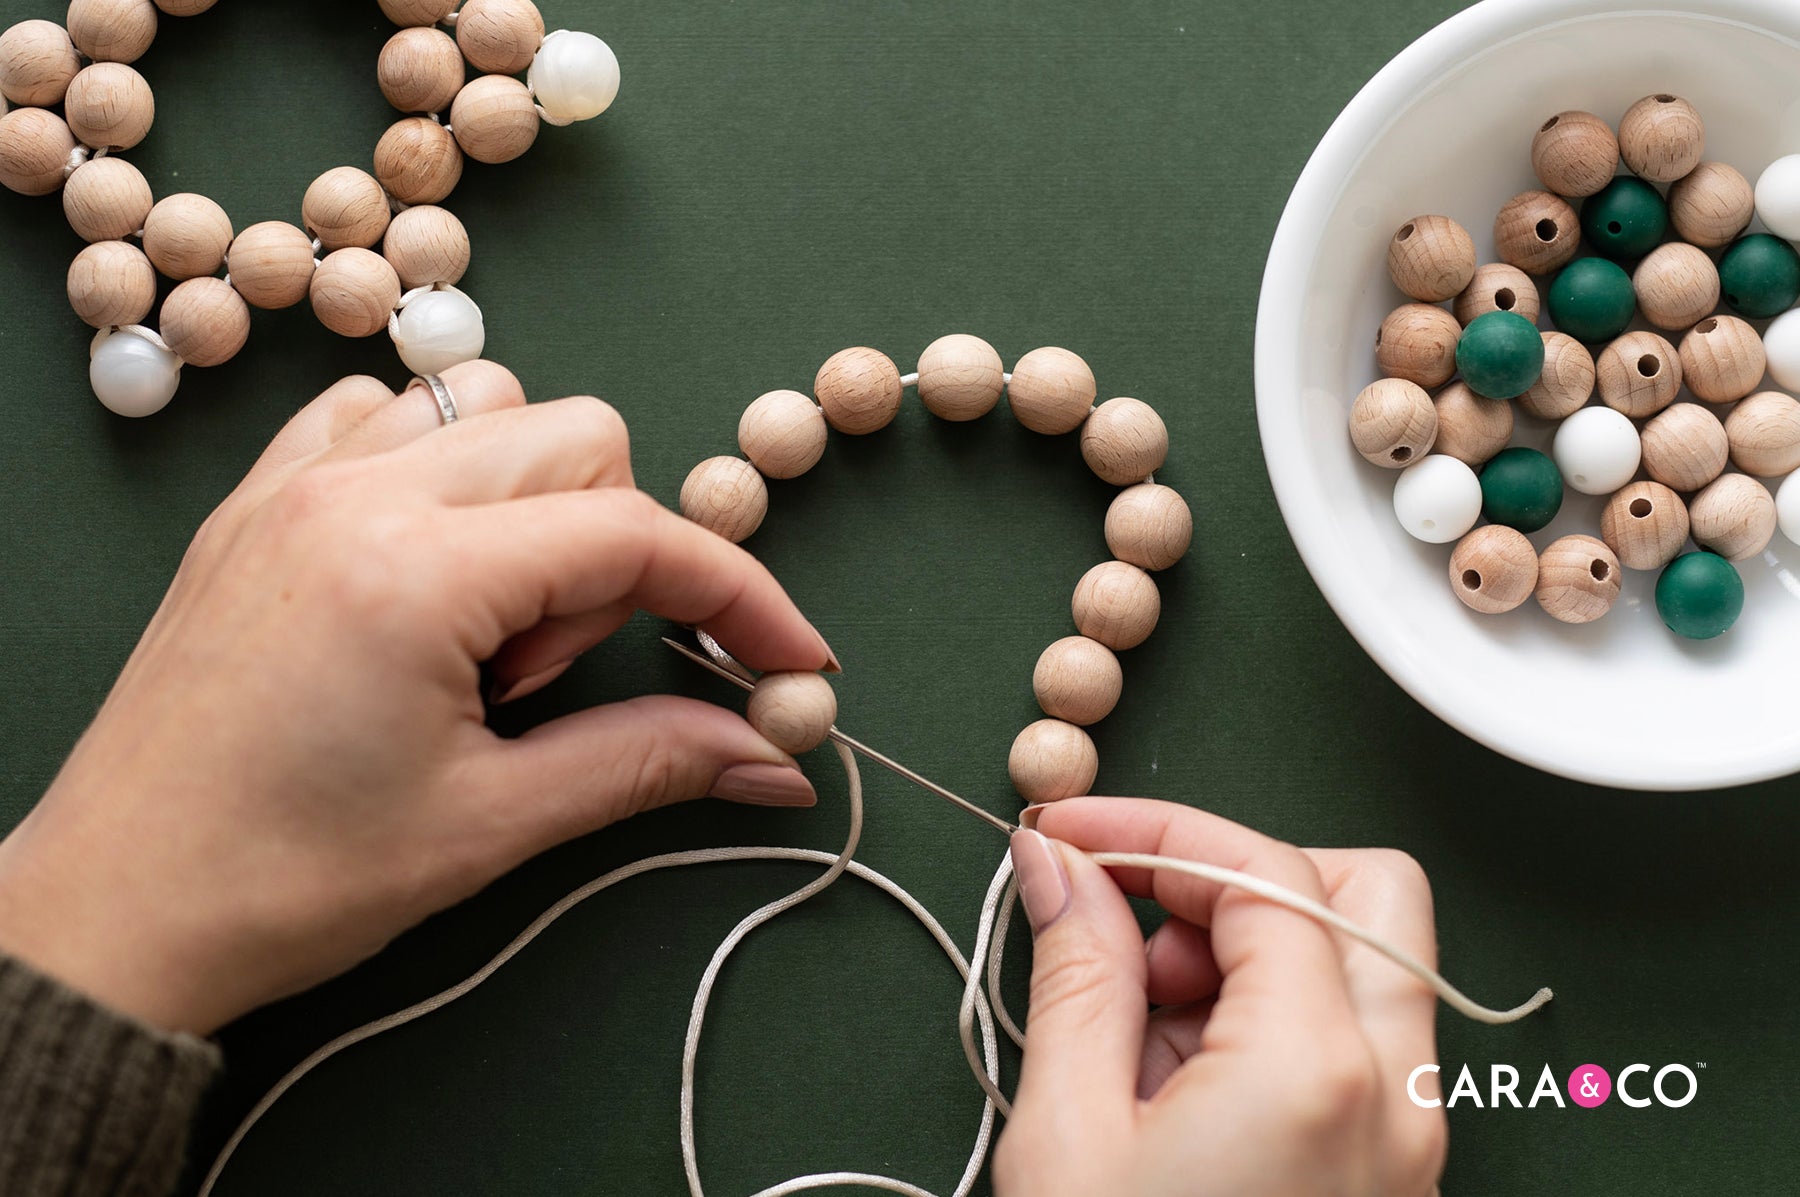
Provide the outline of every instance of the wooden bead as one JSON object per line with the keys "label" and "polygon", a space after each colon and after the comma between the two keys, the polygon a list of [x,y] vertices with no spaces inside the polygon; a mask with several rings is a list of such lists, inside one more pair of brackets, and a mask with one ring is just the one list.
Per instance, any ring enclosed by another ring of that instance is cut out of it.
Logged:
{"label": "wooden bead", "polygon": [[454,191],[463,174],[463,156],[454,136],[439,123],[424,117],[409,117],[393,124],[379,140],[374,153],[375,178],[392,198],[405,205],[438,204]]}
{"label": "wooden bead", "polygon": [[144,78],[132,67],[116,62],[98,62],[80,71],[70,83],[64,102],[64,114],[70,130],[80,142],[95,149],[123,150],[135,147],[147,136],[154,122],[155,107],[153,93]]}
{"label": "wooden bead", "polygon": [[1098,770],[1098,752],[1088,734],[1079,727],[1059,719],[1043,719],[1030,724],[1019,733],[1009,753],[1008,774],[1015,788],[1028,805],[1085,795],[1092,789]]}
{"label": "wooden bead", "polygon": [[408,113],[440,113],[449,108],[466,81],[465,61],[454,39],[442,30],[427,27],[403,28],[387,42],[380,54],[377,66],[378,83],[384,96],[395,108]]}
{"label": "wooden bead", "polygon": [[1475,529],[1464,536],[1454,549],[1449,562],[1449,576],[1453,592],[1468,607],[1484,614],[1499,614],[1515,609],[1534,594],[1538,576],[1538,555],[1524,533],[1503,525],[1487,525]]}
{"label": "wooden bead", "polygon": [[688,475],[682,486],[679,500],[681,513],[690,520],[736,544],[755,532],[767,514],[768,492],[763,478],[749,462],[734,457],[718,456],[701,461]]}
{"label": "wooden bead", "polygon": [[469,236],[461,221],[451,212],[436,206],[420,206],[405,210],[394,217],[383,242],[383,254],[394,268],[406,289],[439,284],[454,285],[462,279],[470,264],[472,250]]}
{"label": "wooden bead", "polygon": [[180,17],[191,17],[208,11],[216,4],[217,0],[155,0],[156,7],[166,15]]}
{"label": "wooden bead", "polygon": [[892,360],[877,350],[866,347],[853,347],[836,352],[822,365],[815,377],[814,392],[830,426],[847,435],[865,435],[886,427],[899,414],[902,398],[901,375]]}
{"label": "wooden bead", "polygon": [[1718,248],[1729,244],[1747,227],[1754,215],[1754,188],[1741,172],[1726,163],[1702,162],[1690,173],[1671,185],[1667,198],[1669,220],[1677,235],[1686,241],[1702,248]]}
{"label": "wooden bead", "polygon": [[1438,414],[1430,395],[1417,384],[1398,378],[1376,380],[1359,393],[1352,406],[1349,427],[1354,448],[1370,463],[1384,468],[1401,469],[1429,453],[1438,436]]}
{"label": "wooden bead", "polygon": [[1679,350],[1685,384],[1697,398],[1714,403],[1732,402],[1751,393],[1761,381],[1766,368],[1766,359],[1760,336],[1750,324],[1737,317],[1722,315],[1701,320],[1683,339]]}
{"label": "wooden bead", "polygon": [[77,144],[66,123],[53,113],[37,108],[22,108],[0,115],[0,184],[21,195],[40,196],[52,194],[64,185],[63,170]]}
{"label": "wooden bead", "polygon": [[1172,488],[1157,483],[1141,483],[1122,490],[1109,506],[1104,525],[1105,538],[1109,549],[1118,559],[1151,571],[1169,568],[1184,556],[1192,540],[1193,526],[1191,511],[1180,495]]}
{"label": "wooden bead", "polygon": [[1453,305],[1454,318],[1464,327],[1477,317],[1491,311],[1511,311],[1535,324],[1540,311],[1540,297],[1534,281],[1518,268],[1502,263],[1489,263],[1478,268],[1468,287],[1458,295]]}
{"label": "wooden bead", "polygon": [[487,74],[515,75],[529,68],[545,37],[545,23],[536,5],[530,0],[465,0],[460,10],[456,26],[456,41],[464,56],[477,71]]}
{"label": "wooden bead", "polygon": [[1425,388],[1434,388],[1448,381],[1456,371],[1455,354],[1462,326],[1457,317],[1435,305],[1414,302],[1402,305],[1389,313],[1378,329],[1376,340],[1377,367],[1384,377],[1399,378]]}
{"label": "wooden bead", "polygon": [[1536,596],[1540,605],[1552,617],[1564,623],[1583,624],[1599,619],[1610,610],[1621,589],[1621,572],[1618,559],[1603,541],[1584,535],[1570,535],[1555,541],[1545,549],[1539,560]]}
{"label": "wooden bead", "polygon": [[1640,570],[1660,569],[1680,554],[1689,534],[1689,519],[1687,507],[1675,491],[1657,481],[1644,480],[1631,483],[1614,494],[1602,509],[1600,521],[1601,537],[1625,567]]}
{"label": "wooden bead", "polygon": [[1578,216],[1570,205],[1560,197],[1544,191],[1527,191],[1516,196],[1503,205],[1496,217],[1493,232],[1497,254],[1501,260],[1531,274],[1543,275],[1555,272],[1572,260],[1579,248],[1581,233]]}
{"label": "wooden bead", "polygon": [[393,23],[405,27],[425,27],[440,24],[457,6],[460,0],[379,0],[379,5],[384,15]]}
{"label": "wooden bead", "polygon": [[1514,417],[1512,406],[1508,401],[1481,396],[1459,379],[1439,392],[1434,402],[1438,431],[1432,452],[1455,458],[1476,469],[1508,446],[1514,430]]}
{"label": "wooden bead", "polygon": [[1632,277],[1640,311],[1649,323],[1664,330],[1688,329],[1715,310],[1719,303],[1721,284],[1717,266],[1703,250],[1684,242],[1672,241],[1659,246],[1640,262]]}
{"label": "wooden bead", "polygon": [[73,230],[86,241],[119,240],[131,236],[143,227],[154,202],[150,186],[141,172],[129,162],[117,157],[104,157],[86,162],[70,175],[64,185],[62,199],[65,214]]}
{"label": "wooden bead", "polygon": [[151,0],[71,0],[67,14],[67,26],[70,38],[79,51],[96,62],[131,63],[142,57],[154,41],[158,26],[158,12]]}
{"label": "wooden bead", "polygon": [[204,277],[191,279],[176,286],[164,302],[159,321],[161,334],[171,350],[184,361],[197,367],[213,367],[229,361],[244,347],[250,332],[250,310],[245,301],[232,285],[219,278]]}
{"label": "wooden bead", "polygon": [[451,109],[451,121],[457,141],[468,156],[482,163],[499,164],[515,160],[531,148],[537,138],[541,123],[531,93],[518,79],[503,75],[485,75],[468,82],[456,96]]}
{"label": "wooden bead", "polygon": [[1055,347],[1044,347],[1033,350],[1021,357],[1013,369],[1007,392],[1011,411],[1021,424],[1032,431],[1047,435],[1058,435],[1072,431],[1081,425],[1092,409],[1098,390],[1091,370],[1082,358],[1070,351]]}
{"label": "wooden bead", "polygon": [[143,240],[144,251],[160,272],[177,281],[214,274],[221,268],[233,238],[231,222],[223,208],[207,197],[193,193],[179,193],[160,200],[145,218]]}
{"label": "wooden bead", "polygon": [[67,291],[71,306],[79,317],[94,328],[105,328],[139,323],[146,318],[155,302],[157,287],[155,272],[149,261],[139,249],[122,241],[102,241],[86,246],[75,258],[68,272]]}
{"label": "wooden bead", "polygon": [[1595,387],[1596,371],[1593,355],[1578,341],[1564,333],[1551,331],[1542,333],[1545,352],[1544,366],[1538,381],[1515,399],[1520,409],[1540,419],[1556,420],[1564,418],[1587,404]]}
{"label": "wooden bead", "polygon": [[1083,635],[1116,651],[1124,651],[1138,646],[1150,636],[1159,621],[1161,608],[1160,596],[1153,578],[1141,568],[1122,561],[1110,561],[1094,566],[1079,581],[1072,599],[1072,614],[1077,628]]}
{"label": "wooden bead", "polygon": [[980,338],[964,334],[952,334],[937,339],[926,348],[919,358],[917,387],[920,400],[931,413],[943,419],[958,422],[976,419],[985,415],[995,407],[1004,389],[1004,371],[1001,357],[991,345]]}
{"label": "wooden bead", "polygon": [[387,329],[389,318],[401,298],[400,284],[394,269],[380,256],[364,248],[352,247],[333,251],[318,263],[309,288],[311,303],[317,318],[331,331],[350,338],[368,337]]}
{"label": "wooden bead", "polygon": [[313,234],[327,252],[348,248],[370,249],[381,241],[390,224],[390,205],[381,185],[372,175],[353,167],[344,166],[332,169],[319,176],[308,188],[302,202],[303,226]]}
{"label": "wooden bead", "polygon": [[1744,474],[1732,473],[1722,475],[1693,496],[1689,503],[1690,532],[1695,544],[1734,562],[1747,560],[1762,552],[1771,540],[1777,524],[1777,510],[1773,496],[1761,482]]}
{"label": "wooden bead", "polygon": [[767,478],[790,479],[806,473],[821,459],[827,444],[828,428],[823,412],[811,398],[793,390],[777,390],[762,395],[745,409],[738,426],[738,444],[747,459]]}
{"label": "wooden bead", "polygon": [[1450,299],[1462,291],[1473,278],[1477,263],[1473,241],[1465,229],[1455,221],[1440,215],[1420,215],[1403,224],[1389,242],[1387,259],[1390,278],[1403,293],[1416,300],[1432,303]]}
{"label": "wooden bead", "polygon": [[1539,129],[1532,140],[1530,154],[1533,170],[1545,189],[1560,196],[1578,198],[1593,195],[1605,187],[1615,175],[1619,159],[1619,145],[1612,128],[1597,115],[1572,109],[1552,116]]}
{"label": "wooden bead", "polygon": [[1624,333],[1601,351],[1596,360],[1597,389],[1604,404],[1634,419],[1652,416],[1670,405],[1681,388],[1683,377],[1682,361],[1674,346],[1661,336],[1647,331]]}
{"label": "wooden bead", "polygon": [[1620,121],[1618,136],[1621,158],[1632,172],[1652,182],[1670,183],[1690,173],[1700,162],[1704,148],[1704,126],[1700,115],[1687,101],[1666,93],[1659,93],[1639,100],[1630,107]]}
{"label": "wooden bead", "polygon": [[1732,464],[1745,473],[1765,477],[1784,476],[1800,468],[1800,402],[1782,392],[1768,391],[1751,395],[1735,406],[1724,422]]}
{"label": "wooden bead", "polygon": [[0,96],[14,104],[27,107],[49,108],[61,103],[70,82],[81,68],[80,57],[64,28],[48,20],[25,20],[0,33]]}
{"label": "wooden bead", "polygon": [[1084,459],[1096,476],[1113,485],[1123,486],[1146,480],[1165,463],[1169,447],[1168,432],[1162,419],[1152,407],[1134,398],[1119,397],[1109,400],[1094,410],[1081,427],[1080,448]]}
{"label": "wooden bead", "polygon": [[1702,406],[1692,403],[1678,403],[1671,406],[1643,426],[1640,433],[1642,466],[1650,477],[1678,492],[1689,493],[1700,489],[1719,476],[1727,461],[1729,450],[1728,436],[1718,417]]}
{"label": "wooden bead", "polygon": [[311,239],[303,230],[287,222],[271,221],[252,225],[237,236],[228,251],[226,266],[232,284],[250,305],[267,310],[278,310],[293,306],[308,297],[316,265]]}
{"label": "wooden bead", "polygon": [[1090,725],[1104,719],[1115,707],[1122,693],[1123,677],[1120,663],[1109,648],[1095,640],[1079,635],[1062,638],[1049,645],[1038,658],[1033,675],[1033,692],[1045,714],[1078,725]]}
{"label": "wooden bead", "polygon": [[763,738],[790,755],[798,755],[816,748],[826,740],[837,716],[838,708],[834,690],[828,681],[817,673],[792,671],[773,671],[759,678],[749,696],[745,719]]}

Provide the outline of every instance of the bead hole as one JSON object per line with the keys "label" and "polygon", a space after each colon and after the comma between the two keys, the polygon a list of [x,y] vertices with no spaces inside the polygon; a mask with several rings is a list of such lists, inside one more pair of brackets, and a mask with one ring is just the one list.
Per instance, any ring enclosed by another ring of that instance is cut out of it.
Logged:
{"label": "bead hole", "polygon": [[1638,359],[1637,368],[1640,375],[1645,378],[1655,378],[1661,370],[1661,361],[1657,356],[1650,354],[1645,354]]}
{"label": "bead hole", "polygon": [[1591,562],[1589,572],[1596,581],[1605,581],[1610,573],[1610,567],[1604,560],[1595,559]]}
{"label": "bead hole", "polygon": [[1646,518],[1652,513],[1653,506],[1649,499],[1640,497],[1632,501],[1627,508],[1632,517],[1641,519]]}
{"label": "bead hole", "polygon": [[1676,102],[1677,98],[1670,94],[1658,94],[1655,98],[1658,103],[1666,104]]}
{"label": "bead hole", "polygon": [[1618,221],[1610,221],[1607,226],[1607,230],[1612,234],[1617,235],[1622,232],[1622,224]]}
{"label": "bead hole", "polygon": [[1429,519],[1423,520],[1421,526],[1423,530],[1430,531],[1435,530],[1437,526],[1435,520]]}
{"label": "bead hole", "polygon": [[1404,242],[1409,239],[1414,232],[1416,226],[1412,223],[1408,223],[1400,228],[1396,234],[1395,240]]}
{"label": "bead hole", "polygon": [[1516,299],[1514,291],[1509,288],[1501,288],[1495,294],[1494,299],[1497,310],[1510,311],[1515,307]]}
{"label": "bead hole", "polygon": [[1482,576],[1476,569],[1467,569],[1462,574],[1461,581],[1466,590],[1478,591],[1482,584]]}
{"label": "bead hole", "polygon": [[1535,229],[1537,237],[1542,241],[1548,243],[1554,241],[1558,235],[1559,229],[1555,219],[1546,218],[1537,222]]}
{"label": "bead hole", "polygon": [[1394,462],[1403,463],[1411,459],[1412,453],[1412,449],[1407,446],[1399,446],[1392,450],[1390,457]]}
{"label": "bead hole", "polygon": [[1547,131],[1556,126],[1561,118],[1559,114],[1548,119],[1540,128],[1540,132]]}
{"label": "bead hole", "polygon": [[1703,335],[1713,332],[1718,326],[1717,320],[1713,318],[1709,318],[1702,321],[1694,327],[1694,331]]}

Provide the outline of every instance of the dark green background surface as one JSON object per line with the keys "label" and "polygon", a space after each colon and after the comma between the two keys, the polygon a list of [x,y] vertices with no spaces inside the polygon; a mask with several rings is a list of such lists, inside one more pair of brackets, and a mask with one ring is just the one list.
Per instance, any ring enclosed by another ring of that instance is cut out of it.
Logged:
{"label": "dark green background surface", "polygon": [[[1458,0],[1056,3],[545,0],[550,21],[606,36],[624,64],[622,99],[600,122],[546,133],[524,161],[471,171],[452,202],[476,240],[468,288],[486,308],[490,348],[538,397],[597,390],[632,422],[640,483],[669,502],[694,460],[733,449],[737,413],[761,390],[803,386],[834,349],[872,343],[909,368],[928,341],[950,330],[985,335],[1008,358],[1049,343],[1083,353],[1107,394],[1142,396],[1166,415],[1175,449],[1163,478],[1192,498],[1198,547],[1164,582],[1165,623],[1127,662],[1127,697],[1099,732],[1102,790],[1186,800],[1304,844],[1402,846],[1435,880],[1446,972],[1478,998],[1508,1005],[1548,982],[1560,995],[1547,1013],[1505,1030],[1442,1019],[1445,1062],[1519,1066],[1704,1062],[1700,1098],[1686,1110],[1455,1111],[1447,1194],[1790,1192],[1800,1152],[1792,1127],[1796,783],[1712,795],[1633,795],[1574,786],[1497,757],[1445,727],[1389,682],[1334,620],[1290,546],[1263,472],[1252,405],[1251,333],[1264,253],[1290,186],[1334,114],[1391,55],[1459,6]],[[802,866],[744,864],[635,880],[578,911],[467,1002],[328,1064],[275,1110],[230,1169],[222,1193],[682,1193],[675,1114],[680,1041],[693,986],[716,940],[747,910],[805,879]],[[295,407],[346,371],[404,377],[384,339],[353,345],[324,333],[304,310],[257,315],[252,347],[228,368],[189,372],[174,407],[142,424],[108,418],[87,392],[86,333],[61,298],[74,240],[54,203],[0,195],[0,337],[7,378],[0,406],[1,819],[26,812],[104,694],[198,523]],[[1034,713],[1028,674],[1042,644],[1066,632],[1072,583],[1099,558],[1106,489],[1087,477],[1071,440],[1036,439],[1002,415],[972,427],[937,426],[914,406],[886,433],[833,445],[818,471],[774,488],[774,514],[751,543],[841,653],[843,725],[997,811],[1017,809],[1003,770],[1009,740]],[[756,936],[725,974],[702,1056],[699,1139],[713,1193],[744,1193],[806,1170],[880,1169],[947,1193],[962,1164],[979,1107],[953,1035],[956,985],[924,935],[879,894],[847,883]],[[328,166],[365,162],[390,114],[372,81],[386,27],[371,0],[226,2],[205,18],[170,23],[143,66],[160,99],[155,133],[134,156],[159,191],[203,190],[244,224],[296,216],[303,187]],[[821,808],[793,815],[699,806],[661,813],[553,853],[421,929],[348,978],[249,1019],[225,1034],[231,1072],[199,1143],[205,1154],[272,1079],[320,1041],[462,978],[563,891],[615,864],[673,847],[752,842],[837,846],[843,783],[820,755]],[[966,943],[1000,837],[892,778],[872,776],[865,861],[903,881]],[[733,699],[657,646],[646,619],[518,714],[523,720],[656,686]],[[49,0],[3,0],[4,21],[60,12]],[[1545,695],[1579,719],[1580,696]]]}

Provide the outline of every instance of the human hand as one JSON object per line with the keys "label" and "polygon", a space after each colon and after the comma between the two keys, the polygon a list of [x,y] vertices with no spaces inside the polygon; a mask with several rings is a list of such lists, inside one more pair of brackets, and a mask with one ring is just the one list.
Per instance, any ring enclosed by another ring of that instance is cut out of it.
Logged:
{"label": "human hand", "polygon": [[[1101,868],[1076,849],[1154,854],[1201,861],[1258,875],[1323,903],[1432,964],[1437,954],[1429,883],[1415,862],[1397,851],[1300,850],[1190,807],[1139,799],[1079,798],[1041,807],[1036,831],[1017,834],[1012,852],[1036,942],[1026,1049],[1014,1109],[993,1161],[996,1193],[1037,1197],[1228,1195],[1232,1197],[1420,1197],[1434,1192],[1447,1148],[1443,1112],[1414,1105],[1405,1094],[1406,1077],[1418,1064],[1435,1061],[1435,998],[1429,988],[1363,944],[1340,938],[1312,920],[1242,891],[1174,872]],[[1122,891],[1159,901],[1172,915],[1145,943]]]}
{"label": "human hand", "polygon": [[0,946],[112,1007],[165,1028],[207,1033],[235,1016],[348,969],[425,916],[460,900],[539,851],[647,808],[708,794],[773,805],[811,805],[815,794],[793,762],[730,711],[661,695],[581,711],[506,741],[486,729],[480,671],[486,662],[502,700],[542,687],[641,608],[706,628],[753,668],[809,670],[836,666],[829,649],[769,574],[745,552],[673,514],[634,488],[625,426],[613,408],[589,397],[528,406],[516,379],[501,367],[478,361],[444,372],[464,418],[446,428],[422,383],[398,397],[373,379],[347,378],[299,413],[198,533],[166,597],[104,706],[39,806],[0,847]]}

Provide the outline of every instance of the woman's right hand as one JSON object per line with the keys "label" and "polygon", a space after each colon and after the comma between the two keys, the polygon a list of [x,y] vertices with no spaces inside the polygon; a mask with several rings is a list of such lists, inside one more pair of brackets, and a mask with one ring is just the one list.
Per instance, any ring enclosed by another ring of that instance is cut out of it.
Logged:
{"label": "woman's right hand", "polygon": [[[1103,870],[1084,851],[1149,853],[1201,861],[1258,875],[1323,903],[1431,963],[1436,959],[1430,883],[1412,859],[1396,851],[1301,850],[1187,806],[1139,799],[1080,798],[1041,808],[1035,830],[1016,834],[1012,851],[1035,941],[1027,1047],[1013,1112],[994,1159],[995,1190],[1004,1197],[1086,1197],[1099,1194],[1164,1195],[1423,1197],[1434,1192],[1447,1149],[1443,1111],[1418,1107],[1406,1095],[1407,1078],[1418,1065],[1435,1062],[1435,997],[1427,987],[1370,948],[1337,936],[1309,918],[1234,888],[1167,871]],[[1145,944],[1124,893],[1155,898],[1172,916]]]}

